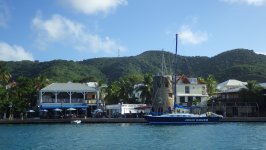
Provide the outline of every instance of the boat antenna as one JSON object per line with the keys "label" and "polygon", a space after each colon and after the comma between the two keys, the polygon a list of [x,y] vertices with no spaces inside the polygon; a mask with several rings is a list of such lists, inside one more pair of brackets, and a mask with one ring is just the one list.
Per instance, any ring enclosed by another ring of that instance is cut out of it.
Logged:
{"label": "boat antenna", "polygon": [[175,53],[175,57],[174,64],[175,62],[174,67],[174,83],[173,81],[174,85],[174,110],[175,108],[177,99],[176,92],[176,82],[177,78],[176,80],[177,76],[176,73],[177,75],[177,53],[178,39],[178,34],[176,34],[176,46]]}

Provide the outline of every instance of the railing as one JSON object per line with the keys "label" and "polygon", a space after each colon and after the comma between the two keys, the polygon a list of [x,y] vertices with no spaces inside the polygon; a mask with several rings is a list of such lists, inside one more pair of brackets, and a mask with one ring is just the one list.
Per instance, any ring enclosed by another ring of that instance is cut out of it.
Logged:
{"label": "railing", "polygon": [[[71,103],[85,103],[85,100],[84,99],[74,98],[75,99],[71,99]],[[42,99],[42,103],[56,103],[56,100],[54,99]],[[70,103],[70,99],[57,99],[57,103]]]}
{"label": "railing", "polygon": [[42,99],[42,103],[55,103],[55,99]]}

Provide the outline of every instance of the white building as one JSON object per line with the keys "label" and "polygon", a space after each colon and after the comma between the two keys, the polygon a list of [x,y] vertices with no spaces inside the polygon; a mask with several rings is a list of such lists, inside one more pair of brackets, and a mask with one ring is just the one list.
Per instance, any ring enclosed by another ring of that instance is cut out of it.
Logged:
{"label": "white building", "polygon": [[217,88],[218,92],[225,92],[238,89],[246,88],[247,82],[243,82],[238,80],[232,79],[225,81],[217,85]]}
{"label": "white building", "polygon": [[[150,111],[150,106],[149,109],[146,104],[124,104],[118,103],[120,104],[106,105],[106,111],[108,115],[115,114],[113,113],[118,113],[123,115],[130,114],[137,114],[141,112],[142,110],[142,113],[149,113]],[[142,108],[141,107],[145,109],[140,109],[138,108]],[[145,108],[147,107],[147,109]]]}
{"label": "white building", "polygon": [[176,92],[177,99],[176,100],[176,104],[182,105],[183,106],[187,106],[189,107],[193,105],[193,101],[197,99],[199,103],[196,105],[205,106],[206,106],[207,102],[208,95],[207,90],[206,84],[202,84],[198,83],[197,78],[187,78],[185,75],[181,76],[177,79]]}

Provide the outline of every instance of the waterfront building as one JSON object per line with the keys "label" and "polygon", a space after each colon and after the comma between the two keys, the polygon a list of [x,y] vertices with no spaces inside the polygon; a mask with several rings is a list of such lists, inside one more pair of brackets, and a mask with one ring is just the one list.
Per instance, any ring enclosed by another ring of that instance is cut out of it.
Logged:
{"label": "waterfront building", "polygon": [[208,95],[207,90],[206,84],[205,84],[198,82],[197,78],[189,78],[183,75],[177,79],[177,92],[176,90],[177,96],[177,101],[176,103],[180,105],[185,106],[191,107],[194,104],[192,103],[196,103],[196,105],[202,106],[206,106],[207,104]]}
{"label": "waterfront building", "polygon": [[151,106],[149,106],[145,104],[129,104],[117,103],[119,104],[106,105],[106,110],[107,116],[112,117],[122,117],[120,116],[129,117],[140,117],[139,114],[146,114],[150,113]]}
{"label": "waterfront building", "polygon": [[217,87],[217,97],[223,101],[234,102],[238,102],[240,97],[239,98],[239,93],[241,90],[246,88],[247,82],[243,82],[238,80],[233,79],[229,79],[231,80],[228,80],[218,84]]}
{"label": "waterfront building", "polygon": [[213,100],[211,106],[212,111],[225,116],[230,117],[241,117],[254,116],[258,116],[259,108],[258,103],[257,103],[252,100],[250,100],[245,102],[241,101],[240,96],[240,94],[241,90],[246,89],[247,82],[243,82],[238,80],[232,79],[225,81],[217,85],[217,94],[215,98]]}
{"label": "waterfront building", "polygon": [[[190,107],[194,105],[198,106],[203,107],[207,106],[207,102],[208,96],[206,84],[201,84],[203,83],[198,82],[197,78],[189,78],[184,75],[177,77],[176,88],[176,105],[183,106],[184,109],[180,108],[182,107],[176,108],[180,111],[187,111],[186,107]],[[153,77],[153,110],[154,112],[158,112],[160,113],[169,111],[169,108],[173,108],[174,104],[173,85],[173,80],[172,76],[166,75],[163,76],[159,75]]]}
{"label": "waterfront building", "polygon": [[57,118],[62,117],[86,117],[95,109],[101,104],[101,100],[99,100],[99,89],[97,84],[95,83],[75,83],[69,82],[67,83],[53,83],[45,87],[39,91],[39,105],[41,117]]}
{"label": "waterfront building", "polygon": [[246,88],[247,82],[243,82],[238,80],[232,79],[230,79],[228,80],[218,84],[217,87],[218,92],[224,92],[232,90],[234,91],[235,90],[243,88]]}

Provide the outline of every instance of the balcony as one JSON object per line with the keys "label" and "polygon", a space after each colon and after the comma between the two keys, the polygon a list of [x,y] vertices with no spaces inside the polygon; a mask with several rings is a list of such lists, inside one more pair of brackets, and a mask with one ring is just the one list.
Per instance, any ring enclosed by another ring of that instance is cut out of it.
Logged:
{"label": "balcony", "polygon": [[[71,98],[71,103],[85,103],[85,100],[83,99],[77,98],[73,98],[72,100]],[[50,99],[42,99],[42,103],[56,103],[56,100],[54,99],[48,98]],[[57,103],[70,103],[70,99],[57,99]]]}

